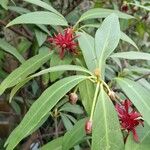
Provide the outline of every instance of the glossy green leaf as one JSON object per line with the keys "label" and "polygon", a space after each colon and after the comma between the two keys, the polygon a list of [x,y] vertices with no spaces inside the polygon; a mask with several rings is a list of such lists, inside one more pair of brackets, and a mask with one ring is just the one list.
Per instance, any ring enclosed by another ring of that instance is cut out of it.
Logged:
{"label": "glossy green leaf", "polygon": [[91,81],[87,80],[84,81],[79,84],[79,90],[81,98],[81,101],[85,109],[90,116],[93,101],[95,89],[94,85]]}
{"label": "glossy green leaf", "polygon": [[126,94],[132,102],[134,105],[139,111],[142,115],[145,121],[150,125],[150,116],[149,118],[150,110],[150,92],[142,86],[140,84],[128,79],[124,78],[116,78],[116,80],[118,84],[121,88]]}
{"label": "glossy green leaf", "polygon": [[93,75],[92,72],[89,71],[85,68],[80,66],[72,65],[59,65],[57,66],[51,67],[47,69],[45,69],[31,76],[32,77],[36,77],[49,72],[64,71],[68,71],[66,70],[71,71],[76,71],[86,73],[90,75]]}
{"label": "glossy green leaf", "polygon": [[135,18],[133,16],[129,15],[126,14],[116,10],[106,9],[99,8],[95,8],[90,10],[89,10],[82,15],[79,20],[79,22],[83,21],[84,20],[91,19],[100,18],[104,18],[108,16],[112,13],[114,13],[120,18],[126,19],[130,19]]}
{"label": "glossy green leaf", "polygon": [[150,148],[150,141],[149,143],[150,139],[150,126],[146,123],[144,123],[144,127],[140,126],[136,128],[137,133],[139,137],[139,141],[140,141],[139,143],[135,142],[135,139],[134,141],[133,136],[131,132],[128,138],[125,146],[125,150],[149,150]]}
{"label": "glossy green leaf", "polygon": [[26,14],[24,14],[16,18],[10,22],[8,23],[6,27],[7,27],[18,24],[37,24],[52,25],[59,25],[66,26],[68,25],[66,21],[66,19],[65,21],[62,17],[55,14],[51,12],[43,11],[39,11],[35,12],[31,12]]}
{"label": "glossy green leaf", "polygon": [[57,103],[64,95],[80,82],[88,78],[85,76],[76,75],[76,76],[67,77],[57,82],[45,90],[42,94],[33,104],[21,122],[18,126],[11,134],[7,140],[5,144],[5,147],[7,144],[7,146],[6,150],[10,150],[14,149],[19,142],[24,138],[30,134],[31,134],[35,127],[40,123],[44,116],[46,116],[49,112]]}
{"label": "glossy green leaf", "polygon": [[124,148],[123,139],[117,114],[113,105],[111,101],[105,92],[103,88],[103,86],[101,86],[101,90],[99,95],[94,114],[93,122],[92,137],[92,149],[90,150],[109,150],[107,149],[114,150],[123,150]]}
{"label": "glossy green leaf", "polygon": [[17,58],[22,64],[25,60],[21,54],[19,53],[17,49],[4,40],[2,39],[0,39],[0,48],[5,51],[11,54]]}
{"label": "glossy green leaf", "polygon": [[128,36],[123,32],[121,32],[121,38],[120,36],[121,40],[125,41],[129,43],[133,46],[138,50],[138,48],[134,41]]}
{"label": "glossy green leaf", "polygon": [[46,74],[50,72],[54,72],[65,71],[70,71],[68,70],[73,71],[77,71],[87,73],[90,75],[92,75],[92,73],[87,70],[87,69],[80,66],[72,65],[60,65],[58,66],[51,67],[47,69],[45,69],[43,70],[37,73],[36,73],[29,77],[20,81],[12,90],[10,94],[10,100],[9,98],[10,103],[13,97],[20,88],[29,81],[35,77],[39,77],[38,76]]}
{"label": "glossy green leaf", "polygon": [[67,132],[64,136],[63,141],[63,145],[62,150],[71,150],[69,149],[76,145],[83,140],[84,137],[86,136],[84,128],[85,124],[85,121],[87,120],[83,119],[79,121],[78,121],[71,130]]}
{"label": "glossy green leaf", "polygon": [[95,67],[96,69],[98,65],[97,66],[97,61],[96,54],[94,48],[94,38],[90,35],[84,32],[77,32],[77,35],[79,35],[78,40],[79,41],[79,45],[83,54],[83,56],[85,60],[87,66],[90,71],[94,71]]}
{"label": "glossy green leaf", "polygon": [[148,53],[140,52],[130,51],[128,52],[121,52],[112,54],[110,57],[114,57],[127,59],[134,60],[138,59],[143,60],[150,60],[150,54]]}
{"label": "glossy green leaf", "polygon": [[37,29],[35,29],[35,35],[39,46],[43,46],[41,45],[46,41],[47,37],[47,34]]}
{"label": "glossy green leaf", "polygon": [[59,138],[53,140],[48,143],[41,148],[41,150],[62,150],[62,143],[63,137],[59,137]]}
{"label": "glossy green leaf", "polygon": [[50,11],[58,15],[62,16],[59,12],[50,5],[40,0],[23,0],[32,4],[34,4],[45,9]]}
{"label": "glossy green leaf", "polygon": [[31,58],[26,61],[20,66],[16,69],[6,78],[4,80],[0,85],[0,95],[8,88],[16,85],[17,84],[29,75],[34,72],[38,69],[46,62],[49,60],[52,54],[52,52],[50,53],[42,53]]}
{"label": "glossy green leaf", "polygon": [[105,19],[100,27],[96,32],[95,39],[95,50],[99,66],[100,69],[102,73],[102,76],[104,76],[105,62],[108,56],[114,51],[117,46],[119,42],[120,36],[120,27],[118,18],[115,14],[111,14]]}

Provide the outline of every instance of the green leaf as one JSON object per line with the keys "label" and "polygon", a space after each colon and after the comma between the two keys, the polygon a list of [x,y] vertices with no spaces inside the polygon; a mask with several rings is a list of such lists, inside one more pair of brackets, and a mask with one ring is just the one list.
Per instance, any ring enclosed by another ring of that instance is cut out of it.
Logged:
{"label": "green leaf", "polygon": [[20,81],[12,90],[10,94],[10,100],[9,98],[10,103],[13,97],[20,88],[29,81],[35,77],[37,77],[44,74],[51,72],[66,71],[68,70],[73,71],[77,71],[87,73],[91,75],[93,74],[87,70],[87,69],[80,66],[72,65],[59,65],[61,66],[57,66],[51,67],[47,69],[45,69],[35,74],[34,74],[31,76],[27,78]]}
{"label": "green leaf", "polygon": [[114,57],[128,59],[133,60],[137,59],[142,60],[150,60],[150,54],[141,52],[129,51],[131,52],[121,52],[112,54],[110,57]]}
{"label": "green leaf", "polygon": [[91,81],[87,80],[84,81],[79,84],[79,90],[81,98],[81,101],[85,109],[90,116],[93,101],[95,89],[94,85]]}
{"label": "green leaf", "polygon": [[144,123],[144,127],[140,126],[136,128],[137,132],[137,133],[139,137],[140,142],[139,143],[135,142],[135,139],[134,141],[133,136],[131,132],[128,138],[125,146],[125,150],[149,150],[150,148],[150,141],[149,143],[150,139],[150,126],[146,123]]}
{"label": "green leaf", "polygon": [[50,11],[62,17],[63,17],[59,12],[50,5],[40,0],[23,0],[32,4],[34,4],[45,9]]}
{"label": "green leaf", "polygon": [[9,23],[8,23],[6,27],[7,27],[18,24],[37,24],[52,25],[59,25],[66,26],[68,25],[66,21],[66,19],[65,21],[62,17],[50,12],[42,11],[38,11],[36,12],[32,12],[25,14],[22,15],[16,18]]}
{"label": "green leaf", "polygon": [[133,40],[128,36],[124,33],[122,31],[121,33],[121,37],[120,38],[124,41],[128,42],[129,43],[133,46],[138,50],[139,50],[137,46]]}
{"label": "green leaf", "polygon": [[114,13],[120,18],[126,19],[130,19],[135,18],[133,16],[129,15],[128,15],[117,10],[103,9],[99,8],[95,8],[90,10],[89,10],[83,14],[80,18],[78,22],[80,22],[84,20],[90,19],[103,18],[107,17],[108,16],[112,13]]}
{"label": "green leaf", "polygon": [[86,79],[87,77],[88,76],[84,76],[76,75],[77,76],[73,76],[65,78],[57,82],[45,90],[40,97],[36,100],[27,113],[19,125],[11,134],[7,140],[5,144],[5,147],[7,144],[7,146],[6,150],[10,150],[14,149],[19,142],[24,138],[30,134],[39,123],[40,125],[40,123],[44,116],[48,114],[50,110],[54,107],[61,98],[69,91],[80,82]]}
{"label": "green leaf", "polygon": [[150,113],[150,102],[149,97],[150,99],[150,95],[149,91],[139,84],[131,80],[123,78],[116,78],[116,80],[118,84],[121,88],[126,94],[138,110],[142,115],[145,121],[150,125],[150,119],[149,115]]}
{"label": "green leaf", "polygon": [[4,40],[2,39],[0,39],[0,48],[9,53],[16,57],[22,64],[25,60],[21,54],[17,51],[17,49]]}
{"label": "green leaf", "polygon": [[84,128],[85,124],[85,121],[87,120],[83,119],[79,121],[78,121],[71,130],[67,132],[64,136],[63,141],[63,145],[62,150],[71,150],[69,149],[76,145],[83,140],[84,137],[86,136]]}
{"label": "green leaf", "polygon": [[49,60],[52,54],[52,52],[50,53],[40,53],[40,54],[33,57],[24,62],[21,66],[16,69],[6,78],[4,80],[0,85],[0,95],[8,88],[14,86],[24,79],[29,75],[34,72],[38,69],[46,62]]}
{"label": "green leaf", "polygon": [[46,41],[47,37],[47,34],[41,31],[42,30],[35,29],[35,33],[37,41],[39,46],[43,46],[41,45]]}
{"label": "green leaf", "polygon": [[3,8],[7,10],[8,8],[8,6],[9,0],[0,0],[0,4]]}
{"label": "green leaf", "polygon": [[78,39],[79,43],[79,45],[83,54],[84,59],[89,70],[93,72],[97,67],[97,61],[95,52],[94,47],[94,38],[88,34],[84,32],[83,33],[81,32],[77,32],[77,35],[79,35]]}
{"label": "green leaf", "polygon": [[[56,53],[54,53],[51,60],[50,61],[50,66],[52,67],[62,65],[67,65],[68,64],[69,65],[72,61],[73,57],[72,59],[71,55],[65,55],[63,59],[60,59],[59,55]],[[64,72],[65,71],[60,71],[58,72],[54,72],[50,73],[50,79],[52,82],[59,78]]]}
{"label": "green leaf", "polygon": [[68,131],[72,129],[73,125],[69,118],[67,117],[65,113],[60,113],[61,118],[66,129]]}
{"label": "green leaf", "polygon": [[99,94],[98,99],[96,106],[94,114],[93,122],[92,139],[92,149],[90,150],[109,150],[107,149],[114,150],[123,150],[124,148],[123,139],[117,114],[113,105],[111,101],[105,92],[103,88],[103,86],[101,86],[100,96]]}
{"label": "green leaf", "polygon": [[73,105],[69,103],[66,103],[66,104],[62,106],[59,110],[59,111],[70,112],[76,114],[83,114],[84,113],[82,108],[78,105]]}
{"label": "green leaf", "polygon": [[150,6],[145,6],[135,3],[130,3],[128,4],[133,5],[144,9],[148,11],[150,11]]}
{"label": "green leaf", "polygon": [[59,137],[59,138],[53,140],[48,143],[41,148],[41,150],[50,150],[48,149],[55,150],[62,150],[62,143],[63,137]]}
{"label": "green leaf", "polygon": [[12,89],[10,94],[9,101],[11,104],[12,99],[19,89],[32,79],[33,78],[29,77],[25,79],[18,84]]}
{"label": "green leaf", "polygon": [[95,48],[97,59],[98,61],[99,59],[98,65],[99,63],[99,67],[102,73],[102,76],[104,76],[105,62],[108,56],[114,51],[117,46],[119,42],[120,36],[120,27],[118,18],[115,14],[111,14],[105,19],[100,27],[96,32],[95,39]]}
{"label": "green leaf", "polygon": [[72,65],[61,65],[57,66],[51,67],[47,69],[45,69],[31,76],[32,77],[36,77],[49,72],[62,71],[68,71],[66,70],[71,71],[77,71],[89,74],[90,75],[94,75],[92,73],[85,68],[80,66]]}

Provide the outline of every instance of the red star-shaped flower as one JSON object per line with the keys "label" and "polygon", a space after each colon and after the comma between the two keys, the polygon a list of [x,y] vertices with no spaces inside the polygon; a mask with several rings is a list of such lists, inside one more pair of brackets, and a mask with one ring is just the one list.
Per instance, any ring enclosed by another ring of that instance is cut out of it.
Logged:
{"label": "red star-shaped flower", "polygon": [[52,43],[56,46],[58,46],[59,50],[60,50],[59,53],[61,59],[63,59],[65,52],[66,51],[73,53],[77,54],[75,53],[77,53],[76,51],[77,43],[74,41],[77,36],[74,36],[73,31],[73,29],[72,28],[68,28],[64,30],[64,33],[59,33],[52,38],[48,38],[48,41]]}
{"label": "red star-shaped flower", "polygon": [[138,142],[139,140],[136,130],[136,127],[140,124],[144,125],[143,124],[143,121],[141,119],[141,114],[137,112],[131,107],[132,105],[132,103],[128,100],[127,99],[125,100],[120,104],[116,104],[116,106],[115,106],[118,113],[119,118],[122,129],[123,129],[129,133],[130,132],[134,133],[133,134],[133,136],[134,140]]}

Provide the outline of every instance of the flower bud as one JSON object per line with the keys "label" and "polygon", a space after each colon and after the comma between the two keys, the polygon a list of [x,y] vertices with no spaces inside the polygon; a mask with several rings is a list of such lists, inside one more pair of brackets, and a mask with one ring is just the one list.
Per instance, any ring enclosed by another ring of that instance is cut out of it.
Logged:
{"label": "flower bud", "polygon": [[92,132],[92,121],[90,120],[88,120],[85,125],[85,128],[86,134],[91,134]]}
{"label": "flower bud", "polygon": [[127,2],[124,2],[121,7],[121,11],[123,12],[127,12],[128,11],[128,7]]}
{"label": "flower bud", "polygon": [[115,92],[114,91],[110,91],[108,94],[108,95],[110,98],[110,99],[115,101],[116,97]]}
{"label": "flower bud", "polygon": [[78,95],[75,93],[70,93],[69,96],[69,102],[72,104],[76,104],[76,103],[78,99]]}
{"label": "flower bud", "polygon": [[97,67],[94,71],[95,76],[98,76],[96,77],[100,76],[100,69],[98,68]]}

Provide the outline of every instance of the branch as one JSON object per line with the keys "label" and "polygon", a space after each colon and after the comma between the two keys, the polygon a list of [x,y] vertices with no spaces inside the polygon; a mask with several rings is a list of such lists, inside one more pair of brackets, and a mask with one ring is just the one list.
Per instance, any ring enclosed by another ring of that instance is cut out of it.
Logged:
{"label": "branch", "polygon": [[143,78],[145,78],[149,76],[150,74],[150,72],[149,72],[145,74],[144,74],[141,76],[133,80],[136,81],[137,81]]}
{"label": "branch", "polygon": [[[33,39],[31,36],[27,35],[20,31],[12,27],[8,27],[9,29],[18,34],[25,37],[30,41],[31,41],[32,43]],[[7,23],[1,20],[0,21],[0,25],[6,26],[7,24]]]}

